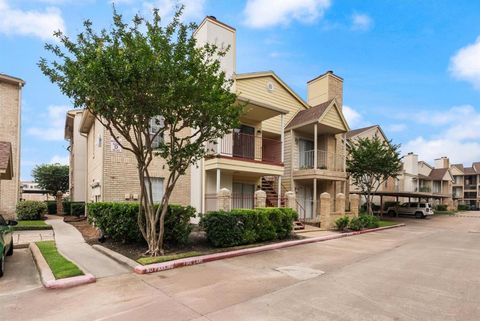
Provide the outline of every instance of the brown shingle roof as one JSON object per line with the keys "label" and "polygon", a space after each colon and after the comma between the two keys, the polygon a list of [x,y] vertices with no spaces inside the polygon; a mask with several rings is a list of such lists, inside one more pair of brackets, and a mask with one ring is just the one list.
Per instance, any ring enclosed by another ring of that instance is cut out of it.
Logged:
{"label": "brown shingle roof", "polygon": [[418,174],[418,178],[421,179],[426,180],[430,180],[432,179],[428,176],[426,176],[422,174]]}
{"label": "brown shingle roof", "polygon": [[453,164],[451,165],[457,168],[463,172],[464,171],[464,167],[463,164]]}
{"label": "brown shingle roof", "polygon": [[333,99],[305,110],[303,110],[297,113],[288,124],[285,129],[293,128],[299,125],[305,124],[312,123],[319,119],[323,114],[329,106],[333,100]]}
{"label": "brown shingle roof", "polygon": [[432,180],[443,180],[443,178],[448,170],[448,168],[440,168],[438,169],[434,169],[430,172],[429,177]]}
{"label": "brown shingle roof", "polygon": [[11,143],[7,142],[0,141],[0,178],[3,179],[10,179],[12,175],[11,170],[12,170],[11,161],[12,163],[11,156],[12,158]]}
{"label": "brown shingle roof", "polygon": [[477,173],[480,173],[480,162],[474,162],[472,165],[472,166]]}
{"label": "brown shingle roof", "polygon": [[464,174],[469,175],[475,175],[477,174],[474,168],[472,167],[465,167],[464,170]]}
{"label": "brown shingle roof", "polygon": [[351,139],[350,138],[355,136],[370,129],[377,127],[379,125],[372,125],[374,126],[370,126],[362,128],[351,130],[346,133],[346,135],[347,139]]}

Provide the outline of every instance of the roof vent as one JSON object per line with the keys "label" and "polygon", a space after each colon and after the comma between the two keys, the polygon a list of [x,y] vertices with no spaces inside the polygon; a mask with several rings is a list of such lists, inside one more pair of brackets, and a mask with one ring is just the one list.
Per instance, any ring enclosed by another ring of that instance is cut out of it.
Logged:
{"label": "roof vent", "polygon": [[214,20],[217,20],[215,16],[207,16],[210,18]]}

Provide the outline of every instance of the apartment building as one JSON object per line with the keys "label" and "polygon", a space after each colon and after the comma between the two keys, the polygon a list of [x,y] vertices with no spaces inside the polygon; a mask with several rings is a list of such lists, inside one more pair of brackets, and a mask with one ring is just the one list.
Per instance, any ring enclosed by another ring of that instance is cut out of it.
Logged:
{"label": "apartment building", "polygon": [[71,110],[67,112],[65,124],[64,137],[69,143],[68,152],[69,150],[69,193],[71,201],[78,202],[85,202],[88,198],[86,186],[87,182],[86,176],[87,172],[87,163],[86,159],[87,155],[87,137],[79,130],[83,115],[83,110]]}
{"label": "apartment building", "polygon": [[0,141],[2,145],[0,149],[0,157],[6,165],[5,169],[0,168],[0,214],[4,215],[9,218],[14,218],[16,204],[20,197],[20,135],[21,113],[21,103],[22,89],[26,82],[21,79],[3,74],[0,74]]}
{"label": "apartment building", "polygon": [[20,187],[21,191],[21,200],[40,201],[44,201],[53,200],[56,198],[55,197],[49,194],[48,191],[44,190],[43,189],[39,187],[39,184],[33,181],[21,181]]}
{"label": "apartment building", "polygon": [[480,162],[474,162],[471,167],[464,167],[463,164],[452,164],[450,168],[453,176],[453,198],[460,204],[466,205],[472,209],[476,209],[480,208]]}

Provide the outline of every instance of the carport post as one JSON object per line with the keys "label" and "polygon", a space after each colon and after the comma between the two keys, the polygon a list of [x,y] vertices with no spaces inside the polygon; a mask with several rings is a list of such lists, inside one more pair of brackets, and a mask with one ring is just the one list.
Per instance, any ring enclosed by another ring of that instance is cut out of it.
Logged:
{"label": "carport post", "polygon": [[380,195],[380,205],[381,207],[380,212],[382,219],[383,217],[383,213],[384,209],[382,208],[384,208],[383,195]]}

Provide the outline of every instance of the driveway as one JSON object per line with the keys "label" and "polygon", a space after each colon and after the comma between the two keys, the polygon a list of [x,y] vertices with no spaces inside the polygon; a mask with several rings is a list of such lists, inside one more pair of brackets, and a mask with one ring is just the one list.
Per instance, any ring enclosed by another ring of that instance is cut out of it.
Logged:
{"label": "driveway", "polygon": [[401,218],[409,225],[405,227],[324,242],[272,251],[142,276],[130,274],[101,278],[97,283],[65,290],[47,290],[39,288],[8,296],[0,296],[6,320],[236,320],[480,320],[480,213],[470,213],[462,217],[441,216],[423,220]]}

